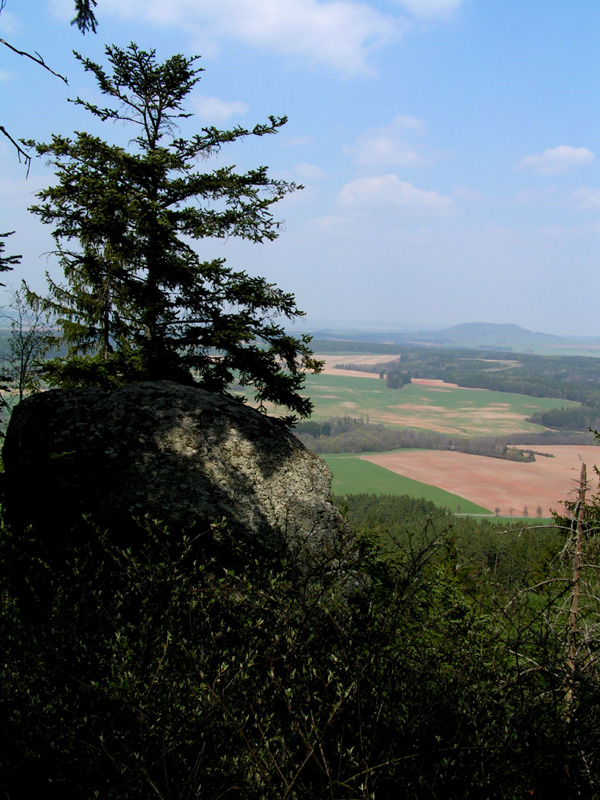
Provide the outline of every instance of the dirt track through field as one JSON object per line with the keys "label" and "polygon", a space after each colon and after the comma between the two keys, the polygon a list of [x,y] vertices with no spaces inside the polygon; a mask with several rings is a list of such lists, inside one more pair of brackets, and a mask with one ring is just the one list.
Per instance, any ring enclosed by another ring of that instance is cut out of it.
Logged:
{"label": "dirt track through field", "polygon": [[[404,476],[438,487],[467,499],[493,511],[499,509],[499,514],[521,516],[526,508],[530,517],[535,517],[539,506],[544,517],[552,510],[561,511],[560,501],[572,497],[578,483],[582,459],[587,465],[588,476],[594,493],[598,490],[598,480],[593,470],[593,464],[600,464],[600,448],[592,446],[544,446],[532,445],[531,450],[552,454],[553,457],[536,456],[536,462],[522,463],[449,451],[413,451],[366,456],[362,458]],[[525,444],[518,448],[528,448]]]}

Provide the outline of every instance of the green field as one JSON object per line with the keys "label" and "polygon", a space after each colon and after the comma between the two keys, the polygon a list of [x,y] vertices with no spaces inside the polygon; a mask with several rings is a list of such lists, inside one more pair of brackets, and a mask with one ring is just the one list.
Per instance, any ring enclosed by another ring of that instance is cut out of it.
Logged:
{"label": "green field", "polygon": [[345,415],[391,426],[444,432],[456,435],[473,436],[500,435],[522,432],[540,433],[545,429],[541,426],[525,422],[525,418],[538,411],[580,404],[554,398],[536,398],[525,395],[474,389],[446,387],[442,388],[410,384],[399,390],[387,389],[384,380],[369,378],[328,375],[307,375],[304,392],[314,403],[313,421],[326,421],[332,417]]}
{"label": "green field", "polygon": [[441,507],[447,507],[450,511],[471,514],[490,514],[490,511],[463,498],[433,486],[410,479],[367,461],[361,460],[358,456],[345,454],[322,456],[333,473],[332,493],[338,495],[367,493],[381,495],[407,495],[428,500]]}

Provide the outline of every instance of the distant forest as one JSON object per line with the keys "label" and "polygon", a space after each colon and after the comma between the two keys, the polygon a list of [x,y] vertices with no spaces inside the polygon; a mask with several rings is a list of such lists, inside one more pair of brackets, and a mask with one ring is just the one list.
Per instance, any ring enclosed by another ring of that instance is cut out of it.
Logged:
{"label": "distant forest", "polygon": [[496,520],[480,520],[467,516],[458,516],[423,499],[401,496],[358,494],[345,496],[335,495],[331,498],[343,515],[346,523],[352,530],[373,535],[391,552],[409,549],[418,550],[428,541],[443,536],[456,551],[463,571],[472,580],[482,577],[490,571],[507,592],[531,585],[548,578],[558,567],[558,557],[565,544],[564,530],[546,523],[536,524],[534,519],[524,528],[522,523],[507,524]]}

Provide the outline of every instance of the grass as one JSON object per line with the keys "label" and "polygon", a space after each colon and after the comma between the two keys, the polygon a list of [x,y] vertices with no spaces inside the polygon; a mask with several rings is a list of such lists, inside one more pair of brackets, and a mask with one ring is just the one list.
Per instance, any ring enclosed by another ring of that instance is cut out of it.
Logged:
{"label": "grass", "polygon": [[383,380],[369,378],[328,375],[308,375],[304,392],[312,398],[315,408],[311,419],[322,422],[336,416],[362,417],[370,422],[423,430],[437,430],[458,435],[470,436],[499,435],[520,432],[540,433],[545,429],[541,426],[525,422],[525,418],[538,411],[579,404],[555,398],[535,398],[519,394],[462,388],[446,387],[441,390],[437,387],[410,384],[399,390],[387,389]]}
{"label": "grass", "polygon": [[468,514],[488,514],[492,512],[466,499],[438,488],[397,474],[370,462],[361,460],[358,456],[344,454],[322,455],[333,474],[332,493],[338,495],[365,493],[380,495],[406,495],[416,498],[423,498],[441,507],[447,507],[450,511]]}

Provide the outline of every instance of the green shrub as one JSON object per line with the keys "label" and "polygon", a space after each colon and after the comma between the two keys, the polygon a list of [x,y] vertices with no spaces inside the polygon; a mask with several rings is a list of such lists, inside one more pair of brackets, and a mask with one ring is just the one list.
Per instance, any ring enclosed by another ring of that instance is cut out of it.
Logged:
{"label": "green shrub", "polygon": [[64,798],[242,798],[246,800],[391,798],[500,798],[578,796],[585,780],[583,760],[593,748],[578,734],[591,719],[591,703],[583,721],[575,714],[566,722],[559,639],[523,601],[497,612],[489,593],[465,592],[452,541],[438,535],[385,555],[372,537],[346,535],[315,576],[300,572],[293,563],[268,557],[255,542],[232,543],[221,527],[182,539],[147,521],[140,546],[123,548],[111,533],[64,541],[58,553],[46,536],[0,536],[3,647],[0,716],[5,745],[0,756],[0,782],[10,800],[57,794]]}

